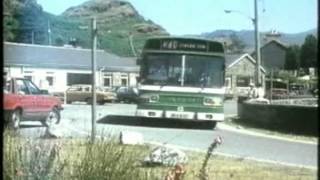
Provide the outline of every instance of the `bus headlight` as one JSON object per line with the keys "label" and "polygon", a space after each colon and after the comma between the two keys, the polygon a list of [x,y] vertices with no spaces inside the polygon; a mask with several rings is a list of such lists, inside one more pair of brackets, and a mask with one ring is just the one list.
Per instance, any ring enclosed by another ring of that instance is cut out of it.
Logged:
{"label": "bus headlight", "polygon": [[145,94],[147,95],[143,95],[139,98],[144,102],[148,102],[152,103],[160,101],[159,100],[159,95],[149,94]]}
{"label": "bus headlight", "polygon": [[222,100],[221,98],[215,97],[204,97],[203,104],[206,106],[221,106],[223,101]]}
{"label": "bus headlight", "polygon": [[158,102],[159,100],[159,96],[157,95],[152,95],[149,100],[149,102]]}

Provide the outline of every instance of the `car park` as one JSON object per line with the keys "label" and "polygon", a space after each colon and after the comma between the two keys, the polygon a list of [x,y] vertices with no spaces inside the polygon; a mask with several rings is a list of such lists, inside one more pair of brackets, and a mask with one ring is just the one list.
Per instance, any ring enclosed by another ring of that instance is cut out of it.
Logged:
{"label": "car park", "polygon": [[31,80],[23,78],[11,78],[4,83],[3,91],[4,99],[3,103],[3,107],[5,114],[5,120],[7,125],[12,128],[18,129],[21,121],[41,121],[45,126],[49,126],[53,124],[58,124],[60,121],[60,112],[63,108],[62,103],[59,99],[53,96],[49,95],[47,90],[40,90]]}
{"label": "car park", "polygon": [[[77,85],[73,85],[69,88],[66,91],[66,100],[67,104],[69,104],[73,102],[86,102],[87,104],[91,104],[92,102],[92,90],[91,85],[83,85],[79,84]],[[116,93],[108,91],[104,91],[102,88],[98,87],[96,89],[96,95],[97,103],[99,104],[103,104],[107,102],[114,102],[117,98],[117,97]]]}

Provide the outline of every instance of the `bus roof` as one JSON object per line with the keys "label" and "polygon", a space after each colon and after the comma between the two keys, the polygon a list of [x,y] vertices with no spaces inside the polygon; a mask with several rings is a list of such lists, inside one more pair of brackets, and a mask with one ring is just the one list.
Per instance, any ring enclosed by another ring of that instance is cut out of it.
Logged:
{"label": "bus roof", "polygon": [[146,50],[167,51],[185,51],[189,52],[208,53],[224,53],[224,50],[223,43],[216,41],[208,39],[195,37],[181,36],[160,36],[156,37],[152,37],[148,39],[147,40],[145,45],[143,49]]}

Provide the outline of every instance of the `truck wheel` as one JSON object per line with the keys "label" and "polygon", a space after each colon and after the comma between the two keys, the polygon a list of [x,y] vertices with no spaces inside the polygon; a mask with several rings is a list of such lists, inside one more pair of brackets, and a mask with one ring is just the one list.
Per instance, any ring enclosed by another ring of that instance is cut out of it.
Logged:
{"label": "truck wheel", "polygon": [[9,128],[16,130],[19,129],[21,120],[21,111],[17,109],[9,113],[8,118],[8,124]]}
{"label": "truck wheel", "polygon": [[60,121],[60,111],[55,108],[53,108],[49,113],[47,117],[43,122],[44,125],[48,127],[54,124],[58,124]]}

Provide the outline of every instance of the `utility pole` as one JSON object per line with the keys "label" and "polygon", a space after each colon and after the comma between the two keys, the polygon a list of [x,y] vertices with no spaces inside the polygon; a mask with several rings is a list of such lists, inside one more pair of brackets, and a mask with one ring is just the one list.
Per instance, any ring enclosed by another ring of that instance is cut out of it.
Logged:
{"label": "utility pole", "polygon": [[273,92],[272,94],[273,90],[273,67],[271,70],[271,75],[270,88],[270,102],[272,105],[272,100]]}
{"label": "utility pole", "polygon": [[48,32],[48,45],[51,45],[51,31],[49,19],[47,24]]}
{"label": "utility pole", "polygon": [[255,16],[254,20],[255,32],[255,43],[256,59],[256,86],[260,84],[261,84],[260,69],[261,60],[260,49],[260,39],[258,25],[258,7],[257,0],[254,0],[254,8]]}
{"label": "utility pole", "polygon": [[32,44],[34,44],[34,30],[32,30],[32,35],[31,33],[32,38],[31,36],[32,40],[31,38]]}
{"label": "utility pole", "polygon": [[96,78],[95,73],[96,75],[96,53],[97,35],[96,18],[94,17],[93,16],[91,24],[92,40],[92,78],[92,128],[91,137],[91,141],[93,144],[95,140],[96,128],[96,84],[95,82]]}

